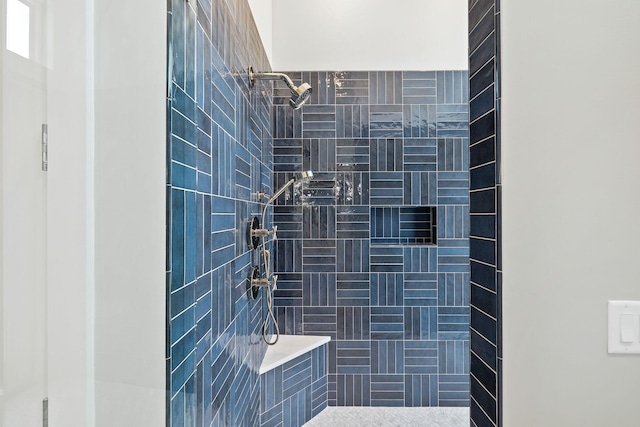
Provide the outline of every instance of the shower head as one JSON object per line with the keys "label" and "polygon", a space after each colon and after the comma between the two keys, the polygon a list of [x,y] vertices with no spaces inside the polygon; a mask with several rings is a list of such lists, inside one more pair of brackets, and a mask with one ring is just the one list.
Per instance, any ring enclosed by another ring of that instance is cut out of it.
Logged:
{"label": "shower head", "polygon": [[289,76],[283,73],[258,73],[254,72],[252,67],[249,67],[248,72],[250,87],[253,87],[256,79],[263,79],[274,80],[279,79],[284,81],[289,88],[292,95],[289,101],[290,106],[295,110],[297,110],[308,101],[312,92],[312,87],[307,83],[303,83],[299,86],[295,86]]}
{"label": "shower head", "polygon": [[312,91],[312,87],[307,83],[303,83],[298,87],[294,89],[296,90],[292,90],[292,96],[289,102],[290,106],[295,110],[298,110],[303,104],[307,102],[310,97]]}
{"label": "shower head", "polygon": [[295,181],[307,182],[311,181],[314,177],[313,171],[309,170],[308,171],[304,171],[294,177]]}

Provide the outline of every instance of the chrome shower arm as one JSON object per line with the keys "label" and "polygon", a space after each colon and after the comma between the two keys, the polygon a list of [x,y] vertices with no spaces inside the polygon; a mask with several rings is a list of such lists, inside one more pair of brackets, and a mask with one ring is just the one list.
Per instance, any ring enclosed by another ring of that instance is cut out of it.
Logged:
{"label": "chrome shower arm", "polygon": [[250,86],[253,87],[255,83],[255,80],[261,79],[266,80],[276,80],[280,79],[286,83],[290,90],[295,91],[297,88],[292,81],[287,75],[283,73],[267,72],[254,72],[251,66],[248,71],[249,75]]}

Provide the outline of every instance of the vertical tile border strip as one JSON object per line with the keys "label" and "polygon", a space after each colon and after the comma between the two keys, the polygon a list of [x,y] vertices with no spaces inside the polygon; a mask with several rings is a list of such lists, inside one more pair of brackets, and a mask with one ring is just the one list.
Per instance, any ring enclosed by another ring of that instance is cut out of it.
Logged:
{"label": "vertical tile border strip", "polygon": [[501,59],[501,5],[500,0],[495,0],[496,51],[495,58],[496,112],[495,114],[496,118],[495,126],[496,134],[496,184],[497,190],[496,211],[497,215],[496,226],[496,232],[497,240],[496,251],[497,269],[496,273],[497,297],[497,366],[497,412],[497,425],[502,427],[502,381],[503,377],[502,372],[502,330],[502,245],[501,233],[502,221],[502,190],[501,167],[501,73],[500,69]]}
{"label": "vertical tile border strip", "polygon": [[[474,118],[471,123],[470,140],[470,181],[471,195],[470,199],[471,249],[471,360],[471,426],[502,426],[502,315],[501,218],[500,107],[501,100],[500,81],[500,0],[470,0],[469,5],[469,41],[470,117]],[[493,91],[491,106],[486,101],[488,95],[487,91]],[[473,167],[483,168],[474,173]]]}

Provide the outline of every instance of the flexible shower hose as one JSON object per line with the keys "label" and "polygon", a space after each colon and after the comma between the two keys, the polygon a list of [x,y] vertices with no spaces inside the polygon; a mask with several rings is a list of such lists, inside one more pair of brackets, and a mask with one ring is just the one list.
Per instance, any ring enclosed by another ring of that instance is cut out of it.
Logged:
{"label": "flexible shower hose", "polygon": [[[263,339],[267,345],[272,345],[276,344],[279,338],[280,333],[278,324],[273,313],[272,298],[272,292],[271,287],[268,287],[267,292],[266,298],[267,302],[267,314],[263,323],[262,331]],[[273,341],[269,341],[267,334],[270,318],[275,328],[275,338]]]}
{"label": "flexible shower hose", "polygon": [[[277,343],[280,334],[278,325],[273,312],[272,287],[269,285],[267,289],[266,299],[267,303],[267,314],[265,317],[262,328],[262,333],[265,343],[269,345],[273,345]],[[265,269],[266,277],[268,280],[270,273],[269,269],[270,259],[270,254],[266,247],[266,237],[262,235],[262,250]],[[271,341],[270,342],[267,336],[267,332],[270,319],[275,327],[275,340]],[[263,219],[263,225],[264,223],[264,217]]]}

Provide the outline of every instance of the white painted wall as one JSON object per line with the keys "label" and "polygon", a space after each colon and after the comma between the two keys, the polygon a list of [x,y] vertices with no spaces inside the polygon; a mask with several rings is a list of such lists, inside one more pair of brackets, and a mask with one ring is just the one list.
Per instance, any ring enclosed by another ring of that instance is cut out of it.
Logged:
{"label": "white painted wall", "polygon": [[273,52],[272,67],[276,70],[306,71],[311,70],[448,70],[468,69],[467,44],[468,1],[464,0],[404,0],[395,2],[387,0],[273,0]]}
{"label": "white painted wall", "polygon": [[637,125],[640,114],[640,57],[638,53],[640,1],[620,0],[605,4],[596,0],[536,1],[517,0],[502,3],[502,83],[503,204],[504,426],[533,426],[632,427],[640,424],[637,412],[640,378],[640,356],[607,355],[607,299],[640,300],[640,275],[637,268],[640,257],[640,190],[640,142]]}
{"label": "white painted wall", "polygon": [[273,0],[248,0],[249,5],[261,38],[268,59],[270,63],[273,63]]}

